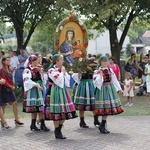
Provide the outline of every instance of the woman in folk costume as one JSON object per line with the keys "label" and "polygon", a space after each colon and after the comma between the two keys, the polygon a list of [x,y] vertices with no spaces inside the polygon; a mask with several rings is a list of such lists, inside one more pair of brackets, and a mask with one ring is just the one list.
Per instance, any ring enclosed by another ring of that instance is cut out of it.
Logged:
{"label": "woman in folk costume", "polygon": [[[30,128],[32,130],[39,131],[40,129],[45,131],[49,131],[49,130],[45,125],[44,121],[42,117],[43,116],[42,112],[42,108],[44,104],[44,88],[42,79],[41,70],[37,67],[38,65],[38,57],[34,56],[36,55],[31,55],[29,58],[29,66],[24,70],[23,74],[23,78],[25,94],[26,97],[23,103],[23,112],[30,113],[31,113],[31,119],[32,117]],[[37,114],[38,112],[40,117],[41,122],[41,126],[39,130],[36,126],[36,122]]]}
{"label": "woman in folk costume", "polygon": [[[13,111],[15,119],[14,121],[16,125],[22,126],[25,123],[23,123],[19,120],[18,109],[18,104],[14,93],[15,87],[14,82],[13,84],[12,71],[10,68],[10,57],[9,55],[5,55],[2,57],[1,64],[2,64],[2,68],[0,68],[0,79],[2,79],[6,82],[5,83],[1,85],[1,97],[3,108],[3,112],[5,111],[5,107],[7,104],[11,104],[13,107]],[[4,127],[7,124],[3,124]]]}
{"label": "woman in folk costume", "polygon": [[110,133],[106,128],[105,126],[107,117],[109,115],[116,115],[121,113],[124,111],[121,105],[120,99],[119,98],[117,92],[123,93],[123,92],[119,83],[117,79],[115,74],[111,68],[107,68],[107,57],[103,55],[100,58],[100,65],[99,69],[94,71],[93,78],[94,84],[96,88],[95,93],[95,115],[103,116],[102,117],[102,121],[100,126],[99,127],[100,132],[104,134]]}
{"label": "woman in folk costume", "polygon": [[54,125],[55,129],[54,133],[56,139],[66,139],[66,137],[62,135],[61,129],[65,120],[76,118],[77,116],[72,100],[71,100],[69,92],[67,91],[67,87],[71,86],[70,85],[70,76],[66,71],[64,66],[63,65],[64,60],[63,59],[63,55],[57,54],[56,53],[53,57],[53,62],[51,65],[49,70],[48,71],[48,80],[49,80],[48,84],[49,86],[46,93],[45,106],[45,119],[48,120],[53,120]]}
{"label": "woman in folk costume", "polygon": [[[85,73],[73,73],[72,76],[75,82],[72,95],[72,99],[74,99],[74,102],[76,110],[79,110],[80,122],[79,124],[81,128],[89,128],[89,126],[85,123],[84,118],[84,112],[87,111],[93,111],[94,114],[95,106],[95,98],[94,94],[95,88],[93,82],[93,73],[89,73],[87,72]],[[96,115],[94,115],[94,125],[100,125],[100,122],[98,120],[98,116]]]}

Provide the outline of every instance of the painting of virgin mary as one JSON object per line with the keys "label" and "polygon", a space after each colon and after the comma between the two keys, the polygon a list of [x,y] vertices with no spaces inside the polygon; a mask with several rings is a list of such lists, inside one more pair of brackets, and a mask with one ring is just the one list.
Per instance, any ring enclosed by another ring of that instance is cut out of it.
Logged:
{"label": "painting of virgin mary", "polygon": [[76,43],[74,39],[75,39],[75,32],[72,30],[67,30],[66,33],[66,37],[65,35],[66,38],[64,42],[60,45],[60,53],[64,56],[64,60],[68,63],[74,64],[75,62],[75,58],[74,60],[73,55],[74,47]]}

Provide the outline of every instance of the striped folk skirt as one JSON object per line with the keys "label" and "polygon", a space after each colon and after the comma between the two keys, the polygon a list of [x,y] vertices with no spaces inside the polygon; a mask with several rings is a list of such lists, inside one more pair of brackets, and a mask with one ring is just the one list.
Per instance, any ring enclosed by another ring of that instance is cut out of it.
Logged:
{"label": "striped folk skirt", "polygon": [[81,79],[81,80],[77,87],[74,87],[77,89],[73,89],[74,95],[73,94],[74,98],[74,102],[76,110],[87,111],[94,111],[95,109],[95,98],[94,94],[95,88],[93,82],[93,80],[91,79]]}
{"label": "striped folk skirt", "polygon": [[103,116],[108,115],[116,115],[122,113],[124,111],[122,105],[121,107],[121,102],[119,98],[115,88],[113,84],[109,82],[110,83],[104,83],[100,91],[97,87],[95,93],[96,93],[95,98],[95,112],[94,110],[95,115]]}
{"label": "striped folk skirt", "polygon": [[72,101],[69,93],[66,87],[62,88],[59,87],[53,84],[54,85],[50,85],[48,88],[45,100],[44,117],[45,120],[55,120],[53,121],[62,120],[66,120],[76,118],[77,116],[74,105]]}
{"label": "striped folk skirt", "polygon": [[[40,91],[39,92],[38,88],[34,87],[33,88],[25,92],[25,95],[23,103],[23,112],[29,113],[33,113],[42,112],[42,111],[44,104],[44,91]],[[44,87],[42,81],[36,81],[38,82],[34,81],[39,84],[43,89],[44,90]]]}

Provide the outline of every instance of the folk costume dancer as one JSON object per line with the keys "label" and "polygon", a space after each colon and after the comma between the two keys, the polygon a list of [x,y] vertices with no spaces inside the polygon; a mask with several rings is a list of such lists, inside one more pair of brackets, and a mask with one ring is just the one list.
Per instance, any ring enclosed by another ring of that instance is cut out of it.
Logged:
{"label": "folk costume dancer", "polygon": [[121,113],[124,111],[122,105],[121,107],[121,102],[118,96],[117,92],[123,93],[123,92],[119,83],[117,79],[115,74],[111,68],[108,68],[106,67],[107,63],[107,57],[103,55],[100,58],[100,62],[99,60],[100,65],[99,69],[94,71],[93,78],[94,84],[96,88],[95,93],[95,115],[103,116],[102,117],[101,125],[99,127],[100,132],[104,134],[110,133],[111,132],[106,129],[106,120],[108,115],[116,115]]}

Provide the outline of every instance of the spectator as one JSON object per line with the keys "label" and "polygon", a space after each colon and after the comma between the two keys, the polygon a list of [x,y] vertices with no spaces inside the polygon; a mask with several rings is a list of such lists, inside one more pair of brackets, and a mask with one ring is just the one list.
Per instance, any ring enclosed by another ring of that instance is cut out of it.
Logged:
{"label": "spectator", "polygon": [[145,55],[149,57],[150,55],[150,51],[149,49],[148,54]]}
{"label": "spectator", "polygon": [[2,107],[3,105],[1,97],[2,93],[1,92],[1,87],[4,83],[5,85],[5,80],[4,79],[0,79],[0,116],[2,127],[5,129],[10,129],[11,128],[7,123],[4,117],[3,111]]}
{"label": "spectator", "polygon": [[109,60],[110,54],[107,53],[105,54],[107,58],[107,65],[109,65]]}
{"label": "spectator", "polygon": [[5,55],[7,56],[3,56],[2,61],[2,68],[0,70],[0,78],[5,80],[5,84],[3,85],[2,86],[1,91],[3,94],[2,93],[1,97],[3,104],[3,111],[5,110],[5,106],[8,104],[12,104],[13,105],[13,109],[15,120],[14,120],[16,125],[22,125],[25,123],[20,122],[18,114],[18,108],[17,101],[14,94],[15,87],[12,79],[12,72],[10,68],[10,56],[8,55],[9,56]]}
{"label": "spectator", "polygon": [[10,66],[12,71],[13,81],[14,83],[15,81],[14,77],[15,75],[16,69],[20,68],[19,67],[19,61],[17,56],[15,56],[13,51],[9,51],[10,61]]}
{"label": "spectator", "polygon": [[17,55],[17,51],[15,49],[14,52],[13,50],[14,56],[19,57]]}
{"label": "spectator", "polygon": [[147,75],[146,78],[146,82],[147,92],[149,95],[150,97],[150,58],[149,56],[148,62],[145,66],[145,74]]}
{"label": "spectator", "polygon": [[137,69],[137,64],[136,57],[135,53],[132,53],[131,55],[131,59],[129,60],[130,68],[130,73],[132,74],[133,82],[133,88],[135,91],[135,78],[136,78],[138,74]]}
{"label": "spectator", "polygon": [[99,63],[99,59],[102,54],[97,54],[94,62],[97,64]]}
{"label": "spectator", "polygon": [[96,57],[94,57],[90,54],[88,54],[87,60],[89,64],[94,62],[95,58]]}
{"label": "spectator", "polygon": [[112,69],[114,72],[119,82],[121,79],[120,66],[119,68],[118,64],[115,63],[115,58],[113,57],[109,57],[109,65],[108,63],[107,67]]}
{"label": "spectator", "polygon": [[28,57],[28,55],[26,54],[24,49],[20,49],[20,55],[18,55],[18,59],[20,63],[20,68],[24,68],[24,64],[26,60]]}
{"label": "spectator", "polygon": [[1,66],[1,60],[2,58],[5,54],[3,51],[0,51],[0,68]]}
{"label": "spectator", "polygon": [[132,106],[133,104],[133,100],[132,102],[134,95],[133,86],[133,82],[131,73],[130,72],[126,72],[125,76],[124,91],[124,96],[128,97],[127,98],[127,104],[124,106]]}
{"label": "spectator", "polygon": [[[141,69],[140,65],[144,60],[144,54],[142,52],[140,55],[140,60],[138,62],[138,78],[141,79],[142,77],[142,67]],[[142,84],[142,79],[141,82]]]}
{"label": "spectator", "polygon": [[142,81],[141,84],[142,82],[141,86],[143,86],[146,81],[145,67],[145,66],[148,62],[148,55],[147,57],[145,54],[144,59],[139,65],[139,67],[142,72]]}

